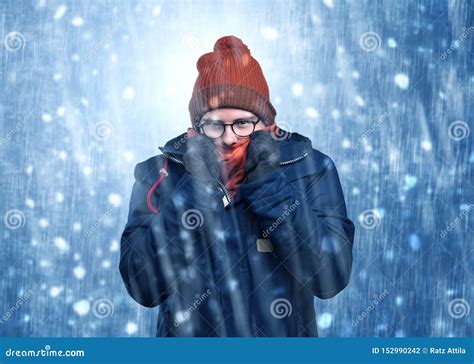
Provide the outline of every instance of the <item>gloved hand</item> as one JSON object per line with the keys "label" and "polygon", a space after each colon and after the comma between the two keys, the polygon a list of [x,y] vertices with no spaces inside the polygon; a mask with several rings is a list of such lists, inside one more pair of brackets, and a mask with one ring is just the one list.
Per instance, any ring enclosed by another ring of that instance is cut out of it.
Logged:
{"label": "gloved hand", "polygon": [[279,167],[281,158],[278,142],[271,136],[270,132],[263,130],[253,132],[250,136],[251,140],[247,152],[247,163],[245,168],[245,172],[247,176],[247,180],[251,182],[264,176]]}
{"label": "gloved hand", "polygon": [[205,184],[211,185],[215,185],[220,175],[220,164],[215,146],[210,138],[203,134],[200,134],[187,140],[187,149],[183,157],[185,169],[197,179]]}

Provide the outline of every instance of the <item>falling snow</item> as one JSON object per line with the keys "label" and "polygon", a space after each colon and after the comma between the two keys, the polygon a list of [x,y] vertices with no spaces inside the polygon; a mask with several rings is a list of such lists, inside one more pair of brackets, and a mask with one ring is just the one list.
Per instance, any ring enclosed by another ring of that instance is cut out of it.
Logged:
{"label": "falling snow", "polygon": [[125,330],[128,335],[133,335],[138,331],[138,327],[136,323],[132,322],[128,322]]}
{"label": "falling snow", "polygon": [[74,303],[73,308],[76,314],[80,316],[84,316],[88,314],[90,309],[90,302],[87,300],[83,299]]}
{"label": "falling snow", "polygon": [[86,274],[86,271],[84,267],[82,266],[78,266],[73,269],[73,272],[76,278],[79,279],[79,280],[84,278]]}
{"label": "falling snow", "polygon": [[394,81],[396,85],[400,88],[404,90],[408,88],[409,84],[409,78],[406,74],[402,73],[399,73],[394,76]]}
{"label": "falling snow", "polygon": [[[125,225],[136,164],[158,153],[157,147],[186,130],[190,125],[187,107],[195,78],[197,57],[212,50],[213,42],[222,35],[235,34],[244,40],[260,63],[269,83],[271,100],[277,111],[277,123],[311,138],[314,147],[334,159],[344,191],[348,214],[357,226],[350,285],[332,300],[314,300],[320,336],[474,336],[473,314],[454,320],[447,307],[459,297],[474,306],[473,185],[472,121],[474,104],[473,33],[462,40],[459,35],[473,23],[468,3],[430,0],[423,5],[408,1],[388,2],[332,1],[296,2],[289,8],[285,2],[193,2],[179,4],[151,1],[141,3],[104,1],[87,7],[72,1],[51,2],[6,0],[1,3],[3,36],[16,33],[18,43],[0,42],[2,86],[0,139],[2,188],[1,314],[17,303],[19,292],[35,291],[5,325],[0,325],[0,336],[154,336],[158,309],[144,309],[129,297],[119,275],[120,237]],[[98,320],[93,304],[104,298],[112,302],[115,315]],[[389,292],[366,318],[354,326],[353,321],[384,289]],[[238,293],[239,282],[233,279],[225,283]],[[184,228],[180,237],[189,240],[190,233]],[[13,211],[17,227],[7,221]],[[325,241],[326,248],[335,249],[331,242]],[[226,235],[218,231],[216,235],[225,240]]]}
{"label": "falling snow", "polygon": [[54,14],[53,18],[56,20],[58,20],[62,18],[66,12],[67,8],[65,5],[58,6]]}

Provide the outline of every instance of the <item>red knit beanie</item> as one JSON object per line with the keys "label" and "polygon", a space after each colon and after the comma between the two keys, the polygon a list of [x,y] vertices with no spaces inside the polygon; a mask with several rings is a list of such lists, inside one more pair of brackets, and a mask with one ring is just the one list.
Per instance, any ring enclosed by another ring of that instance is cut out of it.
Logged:
{"label": "red knit beanie", "polygon": [[224,36],[215,43],[213,52],[202,55],[197,62],[197,67],[199,74],[194,86],[192,97],[189,104],[189,111],[193,125],[200,120],[205,113],[211,110],[219,108],[235,108],[249,111],[260,117],[266,125],[274,124],[276,111],[269,100],[269,89],[259,63],[252,57],[248,48],[240,39],[234,36]]}

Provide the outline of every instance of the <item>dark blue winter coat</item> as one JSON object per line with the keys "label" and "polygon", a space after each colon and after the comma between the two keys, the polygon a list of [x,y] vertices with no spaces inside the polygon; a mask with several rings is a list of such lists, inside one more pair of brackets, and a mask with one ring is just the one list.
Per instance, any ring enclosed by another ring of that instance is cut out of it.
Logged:
{"label": "dark blue winter coat", "polygon": [[[140,304],[147,307],[160,306],[156,336],[318,336],[314,306],[314,296],[325,299],[333,297],[347,286],[351,275],[354,225],[347,216],[343,192],[334,162],[326,155],[312,148],[310,139],[293,132],[290,137],[278,142],[283,160],[279,169],[251,183],[243,183],[233,201],[224,186],[216,183],[215,188],[207,187],[183,169],[182,159],[186,146],[185,133],[171,140],[161,150],[163,154],[155,156],[137,165],[128,218],[121,240],[120,272],[128,292]],[[168,173],[147,201],[148,192],[159,178],[165,159],[168,159]],[[158,213],[151,212],[154,206],[158,209]]]}

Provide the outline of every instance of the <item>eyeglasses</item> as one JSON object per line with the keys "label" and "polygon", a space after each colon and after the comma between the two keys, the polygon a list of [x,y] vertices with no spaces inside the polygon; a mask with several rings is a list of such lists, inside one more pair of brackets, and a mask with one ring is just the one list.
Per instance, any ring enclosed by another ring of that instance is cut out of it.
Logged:
{"label": "eyeglasses", "polygon": [[197,123],[197,127],[203,131],[205,135],[212,139],[220,137],[225,133],[225,127],[230,126],[232,130],[237,136],[242,137],[246,137],[253,133],[256,125],[261,119],[257,119],[256,121],[247,119],[238,119],[234,120],[231,124],[225,124],[219,120],[205,119]]}

